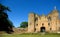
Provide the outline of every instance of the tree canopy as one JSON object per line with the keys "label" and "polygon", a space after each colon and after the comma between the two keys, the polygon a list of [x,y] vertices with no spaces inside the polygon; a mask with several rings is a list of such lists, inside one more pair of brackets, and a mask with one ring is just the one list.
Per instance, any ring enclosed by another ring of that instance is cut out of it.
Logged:
{"label": "tree canopy", "polygon": [[20,24],[20,28],[24,28],[28,27],[28,22],[23,22]]}
{"label": "tree canopy", "polygon": [[8,33],[13,32],[12,27],[13,27],[13,23],[9,20],[8,15],[6,11],[10,11],[11,10],[7,7],[1,4],[0,5],[0,31],[6,31]]}
{"label": "tree canopy", "polygon": [[0,11],[4,12],[2,11],[6,10],[11,11],[9,8],[1,4],[0,5]]}

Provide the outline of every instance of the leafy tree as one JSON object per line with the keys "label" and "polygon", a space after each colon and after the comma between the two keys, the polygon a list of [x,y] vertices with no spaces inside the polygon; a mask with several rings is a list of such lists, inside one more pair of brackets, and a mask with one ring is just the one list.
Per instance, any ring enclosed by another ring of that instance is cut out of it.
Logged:
{"label": "leafy tree", "polygon": [[28,27],[28,22],[23,22],[20,24],[20,28],[24,28]]}
{"label": "leafy tree", "polygon": [[0,31],[6,31],[8,33],[13,32],[13,28],[12,30],[13,25],[11,21],[8,19],[8,15],[7,15],[6,11],[11,11],[9,8],[1,4],[0,5]]}

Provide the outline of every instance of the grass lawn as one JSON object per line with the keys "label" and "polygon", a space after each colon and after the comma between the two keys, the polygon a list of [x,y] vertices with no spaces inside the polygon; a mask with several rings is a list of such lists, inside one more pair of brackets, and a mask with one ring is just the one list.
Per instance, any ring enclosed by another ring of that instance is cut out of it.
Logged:
{"label": "grass lawn", "polygon": [[0,37],[60,37],[60,34],[41,34],[37,33],[33,34],[29,33],[31,34],[8,34],[0,35]]}

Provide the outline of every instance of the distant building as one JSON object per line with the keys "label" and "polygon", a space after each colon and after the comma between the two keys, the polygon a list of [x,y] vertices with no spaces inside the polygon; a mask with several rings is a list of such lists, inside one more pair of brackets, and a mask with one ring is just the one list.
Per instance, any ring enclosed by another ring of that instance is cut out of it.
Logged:
{"label": "distant building", "polygon": [[50,14],[46,15],[48,16],[42,15],[40,16],[36,14],[32,13],[29,14],[28,19],[28,32],[59,32],[60,30],[60,26],[59,13],[58,11],[55,6],[54,10],[51,11]]}

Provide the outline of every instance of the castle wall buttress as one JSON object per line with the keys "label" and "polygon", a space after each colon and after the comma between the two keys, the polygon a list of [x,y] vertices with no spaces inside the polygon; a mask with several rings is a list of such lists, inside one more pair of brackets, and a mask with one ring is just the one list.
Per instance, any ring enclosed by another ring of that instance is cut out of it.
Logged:
{"label": "castle wall buttress", "polygon": [[28,17],[28,32],[34,32],[34,28],[35,22],[34,24],[35,19],[33,18],[35,18],[35,14],[31,13],[30,13]]}

